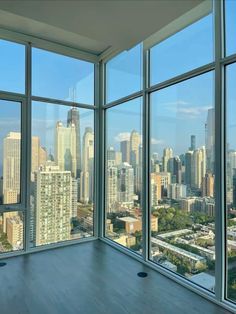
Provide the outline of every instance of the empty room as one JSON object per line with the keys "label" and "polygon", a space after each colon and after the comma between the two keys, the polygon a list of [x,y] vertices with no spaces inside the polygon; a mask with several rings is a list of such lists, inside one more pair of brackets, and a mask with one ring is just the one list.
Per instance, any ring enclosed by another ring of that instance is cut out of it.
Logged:
{"label": "empty room", "polygon": [[236,56],[236,0],[40,0],[9,0],[0,2],[0,314],[225,314],[236,313]]}

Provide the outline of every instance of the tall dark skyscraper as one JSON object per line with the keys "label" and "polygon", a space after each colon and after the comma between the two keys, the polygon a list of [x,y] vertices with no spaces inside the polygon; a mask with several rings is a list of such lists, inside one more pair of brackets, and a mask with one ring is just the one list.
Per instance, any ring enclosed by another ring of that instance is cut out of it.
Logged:
{"label": "tall dark skyscraper", "polygon": [[236,168],[234,168],[233,171],[233,206],[235,210],[236,207]]}
{"label": "tall dark skyscraper", "polygon": [[192,151],[194,151],[196,148],[196,136],[195,135],[191,135],[191,145],[189,149]]}
{"label": "tall dark skyscraper", "polygon": [[76,175],[78,179],[80,177],[81,169],[81,149],[80,130],[80,116],[79,111],[77,108],[73,108],[68,111],[67,122],[67,126],[73,124],[75,125],[76,133],[76,166],[77,164]]}
{"label": "tall dark skyscraper", "polygon": [[193,151],[189,150],[191,151],[186,152],[185,157],[185,184],[189,186],[191,186],[192,180],[192,165]]}
{"label": "tall dark skyscraper", "polygon": [[122,162],[126,162],[130,163],[130,141],[126,140],[122,141],[120,143],[120,150],[122,154]]}

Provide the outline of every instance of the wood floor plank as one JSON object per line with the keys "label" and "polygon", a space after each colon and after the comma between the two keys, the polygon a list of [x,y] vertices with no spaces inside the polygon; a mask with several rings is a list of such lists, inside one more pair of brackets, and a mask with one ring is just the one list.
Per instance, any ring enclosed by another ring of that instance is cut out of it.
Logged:
{"label": "wood floor plank", "polygon": [[[132,258],[99,241],[85,243],[12,258],[6,259],[7,266],[0,268],[0,314],[7,314],[107,314],[197,314],[201,313],[214,314],[223,314],[230,313],[181,286],[155,271],[150,269]],[[136,275],[141,271],[148,271],[148,277],[142,279]]]}

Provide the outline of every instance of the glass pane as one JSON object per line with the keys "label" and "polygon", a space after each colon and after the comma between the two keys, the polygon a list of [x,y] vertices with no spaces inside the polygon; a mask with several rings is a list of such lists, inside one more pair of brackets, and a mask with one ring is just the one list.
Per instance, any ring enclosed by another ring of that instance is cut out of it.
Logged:
{"label": "glass pane", "polygon": [[236,302],[236,234],[236,139],[235,135],[236,119],[236,94],[235,90],[236,74],[236,63],[229,65],[226,69],[226,109],[227,113],[226,120],[227,144],[227,148],[226,179],[226,187],[227,195],[226,199],[227,207],[227,254],[228,259],[227,268],[228,279],[227,288],[227,297],[232,300]]}
{"label": "glass pane", "polygon": [[33,48],[32,51],[32,95],[64,100],[94,105],[94,64],[89,62],[84,61],[58,54],[39,49]]}
{"label": "glass pane", "polygon": [[[151,260],[187,278],[197,284],[213,291],[215,283],[215,228],[214,224],[215,216],[214,183],[214,99],[213,94],[214,74],[210,72],[158,91],[151,94],[151,158],[150,162],[151,172],[150,176],[151,246]],[[158,219],[158,224],[152,222],[154,218]]]}
{"label": "glass pane", "polygon": [[12,251],[23,250],[24,228],[24,215],[22,212],[18,211],[13,211],[15,212],[8,212],[0,213],[0,253],[3,253]]}
{"label": "glass pane", "polygon": [[141,253],[142,245],[141,241],[142,233],[142,213],[140,197],[141,197],[141,186],[142,180],[141,176],[142,168],[142,147],[141,143],[142,129],[141,123],[142,119],[142,98],[135,99],[107,110],[106,115],[106,140],[107,144],[106,151],[106,230],[106,236],[114,241],[135,251]]}
{"label": "glass pane", "polygon": [[106,67],[106,103],[111,102],[128,95],[141,90],[142,88],[142,44],[140,44],[127,51],[121,53],[112,59],[107,62]]}
{"label": "glass pane", "polygon": [[161,82],[182,74],[193,69],[209,63],[213,61],[213,15],[211,14],[192,24],[175,34],[154,46],[150,51],[150,81],[151,85],[157,84]]}
{"label": "glass pane", "polygon": [[236,53],[236,26],[235,22],[236,20],[236,1],[234,0],[225,0],[225,21],[226,41],[226,56]]}
{"label": "glass pane", "polygon": [[20,202],[20,188],[21,166],[21,103],[17,102],[10,101],[4,100],[0,100],[0,166],[0,204],[14,204]]}
{"label": "glass pane", "polygon": [[33,102],[32,111],[32,154],[31,187],[31,239],[32,245],[37,246],[85,237],[93,236],[93,221],[94,201],[93,197],[94,183],[94,114],[93,110],[83,109],[46,103]]}
{"label": "glass pane", "polygon": [[25,45],[18,44],[0,39],[0,90],[11,92],[21,93],[25,93]]}

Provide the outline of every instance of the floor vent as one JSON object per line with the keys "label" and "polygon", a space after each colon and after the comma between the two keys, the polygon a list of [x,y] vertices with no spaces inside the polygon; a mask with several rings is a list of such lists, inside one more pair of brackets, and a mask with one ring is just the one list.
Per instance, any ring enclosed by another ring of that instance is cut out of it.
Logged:
{"label": "floor vent", "polygon": [[145,272],[141,272],[137,273],[138,276],[142,278],[144,278],[148,276],[149,275]]}

